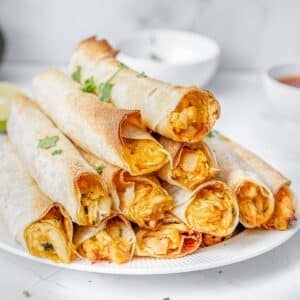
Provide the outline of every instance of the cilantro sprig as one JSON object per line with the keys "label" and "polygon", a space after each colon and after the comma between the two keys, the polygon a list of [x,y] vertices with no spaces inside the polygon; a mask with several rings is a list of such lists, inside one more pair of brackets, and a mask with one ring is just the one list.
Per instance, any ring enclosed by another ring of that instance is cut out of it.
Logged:
{"label": "cilantro sprig", "polygon": [[81,66],[77,66],[75,70],[72,74],[71,76],[73,80],[79,83],[81,83],[81,74],[82,68]]}
{"label": "cilantro sprig", "polygon": [[63,153],[63,150],[61,149],[56,149],[51,153],[54,157],[54,155],[59,155]]}
{"label": "cilantro sprig", "polygon": [[93,77],[90,77],[86,79],[83,84],[81,88],[82,91],[90,93],[95,93],[96,91],[96,85],[95,81]]}
{"label": "cilantro sprig", "polygon": [[47,149],[54,147],[58,141],[59,137],[57,136],[52,136],[48,137],[48,136],[42,139],[39,139],[38,144],[38,148]]}
{"label": "cilantro sprig", "polygon": [[100,166],[95,166],[95,170],[96,170],[98,174],[102,174],[105,168],[105,166],[103,165],[98,165]]}

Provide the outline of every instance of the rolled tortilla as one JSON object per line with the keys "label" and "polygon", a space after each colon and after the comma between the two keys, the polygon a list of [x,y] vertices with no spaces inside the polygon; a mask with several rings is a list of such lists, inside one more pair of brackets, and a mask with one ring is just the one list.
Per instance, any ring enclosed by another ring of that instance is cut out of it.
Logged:
{"label": "rolled tortilla", "polygon": [[273,214],[269,220],[261,226],[267,229],[271,229],[284,230],[288,229],[291,224],[296,218],[295,216],[296,212],[296,200],[292,191],[290,187],[291,181],[274,168],[267,163],[259,157],[250,151],[238,144],[233,141],[229,140],[228,143],[231,148],[250,166],[263,178],[274,195],[275,201],[275,206]]}
{"label": "rolled tortilla", "polygon": [[227,138],[215,131],[205,139],[206,142],[215,154],[220,170],[217,177],[228,184],[236,194],[239,207],[240,217],[240,222],[247,228],[256,228],[261,226],[269,220],[274,211],[274,198],[272,193],[264,180],[256,173],[256,169],[252,168],[231,149]]}
{"label": "rolled tortilla", "polygon": [[105,219],[98,227],[78,227],[75,231],[74,238],[74,242],[77,251],[80,257],[84,258],[93,263],[98,261],[107,260],[119,264],[127,262],[132,258],[136,239],[135,234],[129,222],[120,214],[115,214]]}
{"label": "rolled tortilla", "polygon": [[239,221],[239,210],[237,201],[234,193],[226,184],[220,181],[213,180],[205,183],[199,186],[193,191],[189,191],[167,184],[165,187],[174,200],[176,206],[172,213],[184,222],[192,229],[196,231],[222,237],[230,235],[235,229]]}
{"label": "rolled tortilla", "polygon": [[67,211],[73,221],[81,225],[95,225],[110,214],[111,200],[105,192],[101,178],[97,173],[82,157],[78,151],[73,145],[35,105],[25,97],[19,97],[13,105],[8,123],[8,135],[18,154],[24,162],[29,172],[44,193],[54,201],[60,203]]}
{"label": "rolled tortilla", "polygon": [[52,201],[41,192],[37,185],[27,171],[17,155],[8,139],[1,145],[0,154],[0,210],[2,217],[14,239],[30,252],[31,255],[45,258],[57,262],[70,263],[72,255],[72,243],[73,227],[71,219],[61,205]]}
{"label": "rolled tortilla", "polygon": [[194,87],[185,87],[175,86],[149,78],[142,73],[140,74],[126,67],[120,70],[120,65],[115,58],[117,52],[104,40],[97,40],[94,36],[81,42],[72,57],[69,66],[69,71],[71,75],[79,67],[81,71],[81,83],[87,79],[93,77],[97,85],[107,82],[110,79],[109,83],[113,84],[110,100],[119,108],[133,109],[137,109],[141,111],[143,120],[146,126],[152,130],[160,134],[176,141],[185,142],[194,142],[198,141],[210,131],[220,114],[220,107],[214,96],[209,91]]}
{"label": "rolled tortilla", "polygon": [[176,258],[185,256],[194,252],[198,249],[201,243],[201,234],[188,228],[186,225],[173,215],[168,214],[157,229],[137,229],[136,234],[136,242],[135,255],[137,256],[161,258]]}
{"label": "rolled tortilla", "polygon": [[48,70],[36,77],[33,84],[35,98],[34,100],[42,109],[70,139],[82,148],[107,161],[128,171],[133,175],[139,175],[153,172],[159,169],[169,160],[167,152],[162,147],[150,134],[146,132],[142,126],[140,113],[137,111],[133,111],[118,109],[107,103],[102,102],[94,95],[79,91],[79,85],[74,82],[61,72],[57,70]]}
{"label": "rolled tortilla", "polygon": [[218,171],[217,163],[215,157],[206,144],[202,141],[192,144],[176,142],[161,136],[158,140],[170,154],[173,160],[161,168],[157,173],[159,177],[169,183],[185,189],[192,190],[202,183],[212,178]]}
{"label": "rolled tortilla", "polygon": [[166,213],[173,209],[173,203],[172,199],[168,194],[161,186],[157,179],[153,176],[132,176],[126,171],[120,168],[114,166],[102,160],[87,152],[81,151],[84,158],[93,166],[102,170],[101,174],[107,186],[113,200],[113,205],[115,210],[120,212],[129,220],[144,228],[155,228],[160,220],[164,218]]}

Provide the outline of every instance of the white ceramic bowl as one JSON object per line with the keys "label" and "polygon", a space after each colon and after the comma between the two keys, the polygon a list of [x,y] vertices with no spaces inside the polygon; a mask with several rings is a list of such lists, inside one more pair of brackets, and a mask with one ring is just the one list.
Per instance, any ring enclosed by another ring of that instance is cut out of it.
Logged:
{"label": "white ceramic bowl", "polygon": [[300,76],[300,62],[298,63],[290,63],[278,65],[271,67],[264,75],[264,84],[265,90],[269,100],[273,105],[275,109],[283,115],[289,117],[295,118],[300,120],[300,88],[294,87],[278,81],[281,78],[285,76]]}
{"label": "white ceramic bowl", "polygon": [[196,33],[173,30],[164,30],[148,30],[135,33],[122,40],[117,43],[117,47],[120,51],[118,59],[137,71],[144,72],[151,77],[175,84],[188,85],[198,85],[203,86],[210,80],[215,73],[218,65],[220,50],[218,45],[211,39]]}

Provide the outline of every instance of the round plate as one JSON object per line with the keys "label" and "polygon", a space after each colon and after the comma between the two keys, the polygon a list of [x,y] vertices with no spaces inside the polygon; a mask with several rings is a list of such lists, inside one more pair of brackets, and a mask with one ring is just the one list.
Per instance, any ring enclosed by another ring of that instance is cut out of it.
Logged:
{"label": "round plate", "polygon": [[[83,261],[76,261],[69,264],[59,264],[43,259],[32,256],[12,239],[2,219],[0,217],[0,248],[10,253],[38,262],[63,268],[89,272],[132,275],[148,275],[161,274],[180,273],[207,269],[224,266],[249,259],[264,253],[282,244],[294,235],[300,227],[300,222],[295,223],[288,231],[245,230],[232,238],[217,245],[206,248],[202,248],[193,254],[180,258],[172,259],[136,258],[132,261],[121,265],[105,262],[101,262],[93,264]],[[299,201],[297,201],[296,209],[299,216]],[[4,136],[0,134],[0,144]]]}

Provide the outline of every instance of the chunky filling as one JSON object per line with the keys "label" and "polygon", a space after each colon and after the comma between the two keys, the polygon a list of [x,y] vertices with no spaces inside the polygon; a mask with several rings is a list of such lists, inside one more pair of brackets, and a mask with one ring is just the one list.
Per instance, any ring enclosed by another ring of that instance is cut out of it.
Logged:
{"label": "chunky filling", "polygon": [[118,184],[118,193],[120,200],[120,209],[125,216],[131,221],[137,224],[141,227],[149,227],[154,228],[160,220],[164,218],[166,212],[170,211],[173,208],[172,199],[170,196],[157,186],[153,185],[146,181],[139,180],[139,181],[129,181],[133,178],[127,177],[128,181],[123,184]]}
{"label": "chunky filling", "polygon": [[174,111],[170,114],[169,121],[170,131],[176,136],[178,141],[192,142],[198,140],[209,132],[211,128],[212,124],[210,124],[212,118],[218,119],[218,111],[212,111],[212,105],[218,107],[212,102],[216,102],[212,98],[212,96],[208,95],[208,100],[204,95],[197,93],[193,92],[186,95],[179,104]]}
{"label": "chunky filling", "polygon": [[185,214],[186,219],[190,227],[200,232],[211,234],[217,236],[225,236],[230,234],[235,224],[238,213],[231,194],[230,191],[225,188],[221,184],[217,183],[202,189],[195,195],[195,197],[191,203],[187,208]]}
{"label": "chunky filling", "polygon": [[295,221],[295,210],[293,206],[293,197],[292,193],[288,187],[284,186],[279,190],[275,196],[275,206],[274,211],[272,217],[268,220],[266,224],[262,225],[267,229],[272,228],[279,230],[285,230],[289,228],[289,226],[294,219]]}
{"label": "chunky filling", "polygon": [[81,195],[81,204],[79,214],[79,219],[80,225],[93,225],[97,224],[99,220],[109,215],[110,211],[110,203],[104,193],[103,188],[99,180],[94,176],[85,175],[80,177],[77,182],[78,187]]}
{"label": "chunky filling", "polygon": [[194,189],[198,185],[212,177],[216,171],[212,167],[209,159],[204,151],[200,149],[194,150],[185,146],[181,153],[180,160],[177,166],[172,171],[172,179],[178,182],[183,186],[189,189]]}
{"label": "chunky filling", "polygon": [[207,234],[203,234],[202,237],[202,242],[201,246],[206,247],[212,246],[222,242],[223,240],[224,242],[225,237],[213,236],[215,235]]}
{"label": "chunky filling", "polygon": [[126,162],[129,164],[132,174],[139,175],[150,173],[155,171],[159,169],[168,162],[168,157],[162,147],[158,144],[151,140],[136,140],[124,138],[125,147],[124,148],[124,154]]}
{"label": "chunky filling", "polygon": [[60,212],[58,208],[52,208],[42,219],[32,224],[25,229],[24,236],[29,251],[32,255],[48,259],[57,262],[69,263],[71,259],[71,247],[68,239],[67,230],[68,222]]}
{"label": "chunky filling", "polygon": [[145,230],[141,229],[137,232],[136,236],[137,240],[137,249],[136,254],[139,256],[162,257],[171,256],[175,254],[179,256],[186,253],[189,253],[197,249],[198,244],[200,240],[200,236],[194,232],[190,230],[187,226],[182,223],[177,224],[168,224],[160,226],[158,230]]}
{"label": "chunky filling", "polygon": [[125,233],[128,229],[126,224],[119,218],[116,217],[109,220],[104,230],[100,231],[96,235],[85,241],[81,244],[78,250],[81,255],[93,263],[97,261],[108,260],[120,264],[128,261],[131,257],[133,242],[132,237]]}
{"label": "chunky filling", "polygon": [[241,221],[242,221],[244,225],[250,228],[258,227],[265,223],[271,216],[273,212],[274,206],[270,202],[270,193],[264,187],[253,182],[248,181],[239,187],[236,193],[239,207]]}

